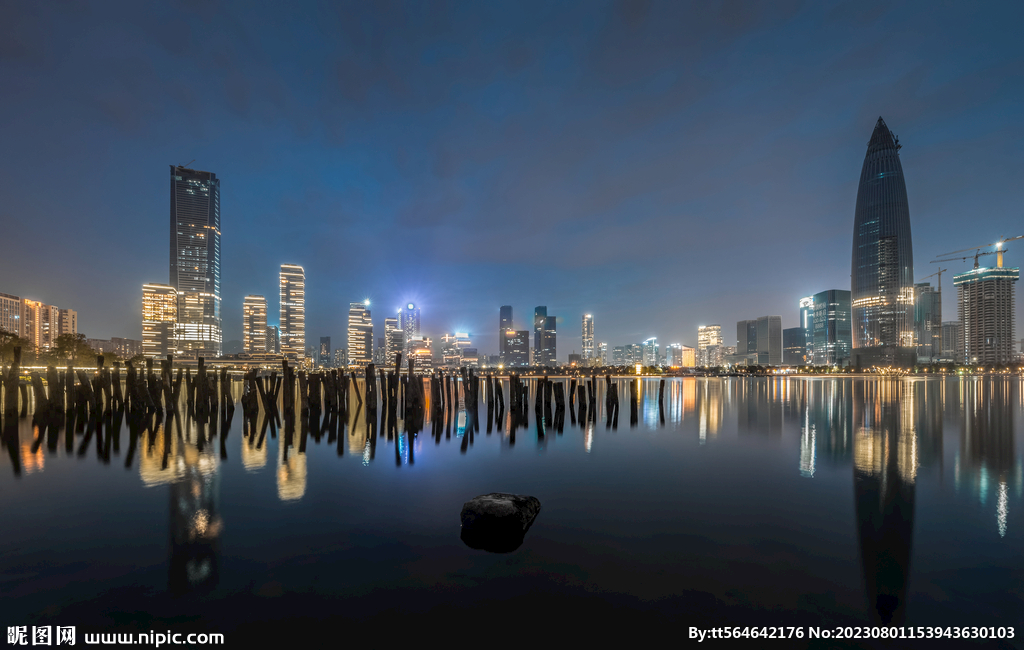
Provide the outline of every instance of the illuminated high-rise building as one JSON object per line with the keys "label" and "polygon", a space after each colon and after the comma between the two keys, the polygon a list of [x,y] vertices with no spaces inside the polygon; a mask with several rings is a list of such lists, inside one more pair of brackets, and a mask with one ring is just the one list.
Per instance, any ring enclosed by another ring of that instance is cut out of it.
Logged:
{"label": "illuminated high-rise building", "polygon": [[420,309],[410,302],[405,305],[399,312],[399,327],[403,330],[407,357],[410,352],[408,344],[414,338],[420,337],[421,333],[420,324]]}
{"label": "illuminated high-rise building", "polygon": [[268,326],[266,329],[266,347],[265,351],[268,353],[277,354],[281,354],[280,339],[280,330],[279,326]]}
{"label": "illuminated high-rise building", "polygon": [[369,306],[371,302],[367,299],[362,302],[354,302],[350,303],[348,322],[348,365],[364,367],[372,362],[373,345],[373,332],[371,316]]}
{"label": "illuminated high-rise building", "polygon": [[872,134],[862,168],[855,212],[851,281],[853,358],[856,365],[864,367],[875,365],[909,366],[915,362],[913,257],[909,211],[905,181],[898,152],[901,146],[880,116]]}
{"label": "illuminated high-rise building", "polygon": [[331,363],[331,337],[320,337],[320,343],[317,352],[317,365],[321,367],[330,367]]}
{"label": "illuminated high-rise building", "polygon": [[503,362],[506,367],[523,367],[529,365],[530,347],[530,332],[527,330],[507,330],[504,334],[506,344],[504,361]]}
{"label": "illuminated high-rise building", "polygon": [[556,317],[548,315],[545,319],[544,329],[542,333],[542,338],[541,359],[536,361],[536,365],[544,365],[550,367],[556,366]]}
{"label": "illuminated high-rise building", "polygon": [[805,352],[808,362],[812,356],[811,345],[813,341],[813,295],[799,299],[799,325],[804,331],[804,337],[807,348]]}
{"label": "illuminated high-rise building", "polygon": [[247,353],[267,353],[267,303],[265,297],[261,295],[249,295],[244,298],[243,305],[243,351]]}
{"label": "illuminated high-rise building", "polygon": [[[433,363],[432,340],[427,337],[417,336],[408,342],[407,348],[408,348],[409,359],[413,361],[414,369],[417,374],[429,374],[432,370],[434,365]],[[404,362],[405,366],[408,367],[408,362]]]}
{"label": "illuminated high-rise building", "polygon": [[582,318],[582,358],[585,363],[590,362],[594,357],[594,324],[592,314],[585,314]]}
{"label": "illuminated high-rise building", "polygon": [[830,290],[816,293],[813,298],[811,356],[811,361],[814,365],[837,366],[845,365],[852,353],[851,293],[844,290]]}
{"label": "illuminated high-rise building", "polygon": [[384,319],[385,337],[385,364],[389,367],[394,367],[397,355],[404,352],[405,348],[405,341],[404,332],[399,326],[399,317],[393,317]]}
{"label": "illuminated high-rise building", "polygon": [[960,337],[963,362],[971,364],[1005,364],[1014,362],[1015,322],[1015,299],[1014,284],[1019,280],[1019,268],[983,267],[953,276],[958,295],[958,314],[962,329]]}
{"label": "illuminated high-rise building", "polygon": [[604,366],[608,365],[608,342],[603,342],[598,345],[597,362],[599,366]]}
{"label": "illuminated high-rise building", "polygon": [[757,343],[758,365],[778,366],[782,364],[782,329],[780,316],[765,316],[757,318]]}
{"label": "illuminated high-rise building", "polygon": [[659,348],[656,337],[651,337],[643,342],[641,345],[641,361],[644,366],[658,366],[660,363],[659,352]]}
{"label": "illuminated high-rise building", "polygon": [[28,299],[23,299],[23,336],[30,341],[37,350],[45,350],[54,346],[58,335],[59,308],[51,305]]}
{"label": "illuminated high-rise building", "polygon": [[499,356],[505,355],[506,351],[505,333],[509,331],[514,331],[512,319],[512,306],[503,306],[500,308],[499,327]]}
{"label": "illuminated high-rise building", "polygon": [[942,323],[942,360],[958,363],[963,363],[963,344],[961,339],[962,333],[961,321],[956,321],[947,321]]}
{"label": "illuminated high-rise building", "polygon": [[717,324],[698,327],[698,344],[696,358],[696,362],[698,366],[705,367],[716,367],[722,365],[723,361],[721,351],[723,345],[723,341],[721,331],[721,325]]}
{"label": "illuminated high-rise building", "polygon": [[304,269],[300,266],[288,264],[282,264],[280,272],[280,344],[281,354],[287,359],[298,362],[303,361],[305,357],[304,278]]}
{"label": "illuminated high-rise building", "polygon": [[546,365],[546,356],[543,351],[544,349],[544,333],[547,321],[547,310],[546,306],[539,306],[535,308],[533,328],[533,347],[534,353],[532,365]]}
{"label": "illuminated high-rise building", "polygon": [[942,351],[941,314],[941,293],[935,290],[930,283],[915,283],[914,320],[915,337],[917,349],[918,363],[930,363],[939,359]]}
{"label": "illuminated high-rise building", "polygon": [[177,314],[176,345],[179,353],[195,353],[202,356],[220,356],[222,349],[220,274],[221,243],[220,184],[214,173],[171,165],[170,170],[170,264],[169,285],[175,288],[178,300]]}
{"label": "illuminated high-rise building", "polygon": [[172,286],[160,284],[144,284],[143,289],[142,312],[142,335],[143,355],[156,358],[176,353],[176,329],[178,302],[177,290]]}
{"label": "illuminated high-rise building", "polygon": [[744,320],[737,322],[737,337],[736,354],[744,355],[757,353],[757,320]]}

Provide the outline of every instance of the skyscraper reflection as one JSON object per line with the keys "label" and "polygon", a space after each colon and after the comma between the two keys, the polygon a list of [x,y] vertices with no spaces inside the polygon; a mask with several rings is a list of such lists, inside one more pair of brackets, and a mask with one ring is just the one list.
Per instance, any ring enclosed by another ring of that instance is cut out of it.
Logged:
{"label": "skyscraper reflection", "polygon": [[871,617],[876,624],[901,625],[905,617],[907,580],[909,575],[914,512],[917,444],[913,415],[913,391],[907,389],[909,383],[896,379],[885,379],[875,382],[855,382],[852,387],[853,420],[855,433],[853,447],[855,504],[857,516],[862,564]]}

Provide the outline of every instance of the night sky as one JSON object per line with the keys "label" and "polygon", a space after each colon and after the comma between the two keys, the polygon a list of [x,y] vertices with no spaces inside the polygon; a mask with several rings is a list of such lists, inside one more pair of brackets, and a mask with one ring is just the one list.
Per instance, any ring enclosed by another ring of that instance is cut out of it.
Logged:
{"label": "night sky", "polygon": [[[349,302],[370,298],[375,330],[406,301],[419,304],[426,336],[467,330],[482,353],[496,354],[499,306],[512,304],[517,327],[528,328],[537,304],[559,317],[558,358],[580,350],[581,314],[594,313],[596,341],[616,346],[649,338],[695,345],[697,325],[719,323],[732,345],[736,320],[781,314],[784,327],[796,327],[799,297],[832,288],[849,289],[855,199],[866,145],[879,115],[899,137],[911,216],[916,282],[935,271],[937,254],[1024,233],[1024,122],[1024,3],[734,2],[588,2],[129,3],[0,2],[0,291],[78,310],[79,330],[91,338],[140,337],[141,284],[168,281],[169,164],[216,172],[222,191],[222,300],[225,341],[241,338],[242,296],[263,293],[276,324],[279,264],[296,263],[306,268],[307,346],[326,335],[342,346]],[[943,264],[944,320],[956,319],[952,274],[973,264]],[[1007,266],[1024,264],[1024,244],[1010,245]]]}

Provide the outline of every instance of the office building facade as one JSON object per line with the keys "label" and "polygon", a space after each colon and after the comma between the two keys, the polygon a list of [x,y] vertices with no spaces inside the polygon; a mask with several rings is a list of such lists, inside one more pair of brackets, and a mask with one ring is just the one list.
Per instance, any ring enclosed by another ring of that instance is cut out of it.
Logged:
{"label": "office building facade", "polygon": [[814,295],[813,305],[812,356],[811,360],[814,365],[837,366],[846,365],[851,358],[853,341],[852,334],[853,325],[852,321],[851,292],[843,290],[827,290]]}
{"label": "office building facade", "polygon": [[331,367],[331,337],[320,337],[319,347],[317,353],[317,365],[321,367]]}
{"label": "office building facade", "polygon": [[582,352],[581,357],[584,364],[595,358],[594,341],[594,326],[592,314],[585,314],[582,318]]}
{"label": "office building facade", "polygon": [[962,356],[965,363],[974,364],[1005,364],[1015,361],[1014,345],[1015,339],[1015,284],[1019,278],[1019,268],[986,268],[982,267],[953,276],[958,296],[958,312],[961,329]]}
{"label": "office building facade", "polygon": [[305,354],[304,279],[304,270],[301,266],[289,264],[282,264],[280,271],[280,342],[281,354],[287,359],[299,362],[304,360]]}
{"label": "office building facade", "polygon": [[350,303],[348,322],[348,362],[350,366],[364,367],[372,363],[373,345],[373,331],[368,299],[362,302],[354,302]]}
{"label": "office building facade", "polygon": [[660,365],[660,352],[656,337],[652,337],[641,343],[641,363],[645,366],[656,366]]}
{"label": "office building facade", "polygon": [[173,286],[160,284],[144,284],[143,289],[142,312],[142,337],[143,355],[152,358],[163,358],[177,352],[176,345],[177,341],[176,332],[178,301],[177,291]]}
{"label": "office building facade", "polygon": [[961,338],[962,330],[960,321],[947,321],[942,323],[942,350],[941,359],[946,362],[963,363],[963,344]]}
{"label": "office building facade", "polygon": [[702,326],[698,327],[697,365],[703,367],[716,367],[722,365],[724,356],[720,353],[723,342],[720,323],[712,325]]}
{"label": "office building facade", "polygon": [[176,338],[176,347],[180,353],[194,353],[201,356],[220,356],[222,349],[220,274],[221,246],[220,183],[214,173],[171,165],[170,170],[170,262],[169,285],[175,288],[178,300]]}
{"label": "office building facade", "polygon": [[247,353],[264,353],[268,351],[267,342],[267,303],[265,297],[261,295],[249,295],[243,299],[243,351]]}
{"label": "office building facade", "polygon": [[869,141],[861,173],[856,205],[852,254],[851,287],[854,360],[858,366],[885,365],[909,366],[916,361],[913,326],[914,310],[913,256],[908,202],[903,172],[898,152],[901,146],[880,116]]}
{"label": "office building facade", "polygon": [[421,336],[420,321],[420,309],[413,303],[408,303],[399,311],[399,327],[403,330],[406,347],[407,357],[410,350],[407,343],[414,339]]}
{"label": "office building facade", "polygon": [[807,348],[805,336],[805,329],[801,326],[784,329],[782,333],[783,361],[783,365],[792,366],[798,366],[803,365],[807,362],[805,357]]}
{"label": "office building facade", "polygon": [[389,367],[394,367],[399,354],[404,354],[405,346],[405,339],[404,332],[399,325],[399,317],[394,317],[385,318],[384,323],[385,337],[385,364]]}
{"label": "office building facade", "polygon": [[527,330],[508,330],[504,333],[505,343],[505,355],[503,363],[507,367],[524,367],[529,365],[530,361],[530,332]]}
{"label": "office building facade", "polygon": [[757,319],[756,329],[758,365],[778,366],[782,364],[782,329],[780,316],[765,316]]}
{"label": "office building facade", "polygon": [[499,321],[499,356],[503,356],[506,351],[505,333],[509,331],[514,331],[512,319],[512,306],[500,306]]}
{"label": "office building facade", "polygon": [[279,326],[268,326],[266,329],[266,353],[279,354],[281,353],[280,342],[280,330]]}
{"label": "office building facade", "polygon": [[917,358],[919,363],[931,363],[941,358],[942,350],[941,293],[935,290],[930,283],[915,283],[914,319],[915,339],[917,350]]}

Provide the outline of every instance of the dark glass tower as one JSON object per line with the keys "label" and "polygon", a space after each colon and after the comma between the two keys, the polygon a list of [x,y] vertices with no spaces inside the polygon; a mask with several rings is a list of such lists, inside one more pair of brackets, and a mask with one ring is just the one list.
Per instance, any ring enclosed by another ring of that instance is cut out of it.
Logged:
{"label": "dark glass tower", "polygon": [[503,356],[507,353],[506,332],[513,330],[512,313],[512,306],[500,306],[500,312],[499,335],[499,353]]}
{"label": "dark glass tower", "polygon": [[862,169],[856,204],[852,258],[851,291],[853,318],[853,356],[856,364],[863,366],[878,365],[909,365],[915,362],[914,335],[914,292],[912,247],[909,212],[905,182],[898,152],[901,146],[880,116],[871,137]]}
{"label": "dark glass tower", "polygon": [[177,347],[179,352],[194,352],[207,356],[220,356],[222,342],[220,292],[220,184],[214,173],[194,170],[179,166],[170,166],[170,273],[169,284],[176,289],[178,298]]}

